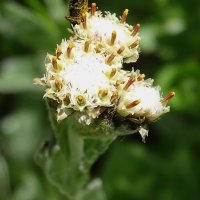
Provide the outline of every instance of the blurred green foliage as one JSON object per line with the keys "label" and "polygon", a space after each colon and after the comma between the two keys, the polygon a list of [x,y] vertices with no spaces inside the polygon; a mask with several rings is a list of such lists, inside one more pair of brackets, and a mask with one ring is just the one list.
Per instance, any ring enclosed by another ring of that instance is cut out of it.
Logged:
{"label": "blurred green foliage", "polygon": [[[200,106],[199,102],[200,96],[200,66],[199,62],[200,42],[200,25],[200,9],[198,1],[164,0],[117,1],[112,0],[108,1],[96,0],[97,6],[103,11],[115,12],[117,16],[121,15],[125,8],[129,8],[127,22],[133,25],[141,23],[140,35],[143,37],[140,44],[141,52],[139,60],[134,64],[124,65],[125,69],[135,68],[146,74],[146,77],[155,79],[155,85],[161,85],[164,97],[171,91],[176,91],[176,96],[168,103],[171,107],[171,112],[163,116],[160,121],[150,124],[149,137],[146,144],[142,143],[138,133],[130,136],[120,137],[112,144],[107,153],[100,157],[92,169],[92,177],[101,177],[109,200],[128,200],[133,199],[144,200],[149,199],[168,200],[199,199],[200,195],[200,130]],[[0,42],[1,46],[0,63],[0,120],[0,199],[5,200],[65,200],[46,180],[42,171],[34,162],[34,154],[41,143],[51,138],[52,132],[44,102],[42,98],[44,91],[42,87],[33,85],[33,78],[42,77],[45,71],[44,60],[47,52],[53,54],[56,44],[60,44],[61,40],[70,36],[67,29],[70,25],[64,18],[68,13],[67,1],[62,0],[17,0],[5,0],[0,2]]]}

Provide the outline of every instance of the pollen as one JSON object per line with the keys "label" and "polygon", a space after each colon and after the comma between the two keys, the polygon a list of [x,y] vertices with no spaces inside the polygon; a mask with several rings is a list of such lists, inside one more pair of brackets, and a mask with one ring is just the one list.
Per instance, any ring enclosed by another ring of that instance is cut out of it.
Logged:
{"label": "pollen", "polygon": [[117,87],[121,84],[121,80],[117,80],[115,86]]}
{"label": "pollen", "polygon": [[86,29],[87,29],[86,19],[86,15],[84,14],[82,14],[82,20],[83,28]]}
{"label": "pollen", "polygon": [[96,3],[92,3],[91,8],[91,16],[94,16],[96,9]]}
{"label": "pollen", "polygon": [[141,81],[143,78],[144,80],[145,74],[141,74],[137,79],[137,81]]}
{"label": "pollen", "polygon": [[67,49],[67,57],[70,58],[72,47],[72,45],[69,45]]}
{"label": "pollen", "polygon": [[117,54],[117,52],[113,52],[109,57],[106,63],[106,64],[110,64]]}
{"label": "pollen", "polygon": [[115,30],[112,32],[111,41],[110,45],[113,46],[116,39],[116,31]]}
{"label": "pollen", "polygon": [[162,100],[161,101],[162,104],[167,103],[175,94],[174,90],[173,92],[171,92]]}
{"label": "pollen", "polygon": [[131,36],[133,36],[134,37],[138,32],[140,28],[140,24],[137,24],[134,29],[132,33],[131,32]]}
{"label": "pollen", "polygon": [[137,39],[135,42],[131,44],[128,48],[131,49],[135,48],[139,43],[139,41]]}
{"label": "pollen", "polygon": [[57,57],[55,55],[52,60],[52,64],[54,69],[57,70],[58,70],[57,59]]}
{"label": "pollen", "polygon": [[101,94],[102,99],[104,97],[108,94],[108,90],[104,90]]}
{"label": "pollen", "polygon": [[57,58],[59,59],[59,58],[62,53],[61,49],[59,48],[58,47],[56,54]]}
{"label": "pollen", "polygon": [[123,47],[122,45],[117,52],[119,54],[121,54],[125,49],[124,45]]}
{"label": "pollen", "polygon": [[89,47],[89,41],[91,40],[87,39],[86,39],[84,47],[84,50],[87,54]]}
{"label": "pollen", "polygon": [[62,87],[62,86],[57,78],[55,81],[55,85],[58,91],[60,91]]}
{"label": "pollen", "polygon": [[124,9],[126,10],[124,11],[122,17],[120,21],[120,23],[124,23],[127,17],[128,13],[128,9]]}
{"label": "pollen", "polygon": [[126,109],[130,109],[134,107],[140,103],[142,101],[139,99],[137,100],[136,100],[126,106]]}
{"label": "pollen", "polygon": [[116,73],[116,68],[112,68],[112,70],[110,74],[110,78],[112,78]]}
{"label": "pollen", "polygon": [[80,94],[77,98],[77,100],[79,104],[83,103],[83,98]]}
{"label": "pollen", "polygon": [[70,102],[70,99],[71,95],[72,94],[68,93],[66,95],[66,101],[69,102]]}
{"label": "pollen", "polygon": [[135,78],[131,78],[127,83],[123,89],[123,90],[127,90],[135,80]]}

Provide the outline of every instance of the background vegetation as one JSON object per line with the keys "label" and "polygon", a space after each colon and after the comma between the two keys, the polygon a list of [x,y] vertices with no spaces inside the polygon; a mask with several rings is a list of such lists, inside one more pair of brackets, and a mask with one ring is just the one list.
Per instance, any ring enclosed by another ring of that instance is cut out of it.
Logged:
{"label": "background vegetation", "polygon": [[[125,65],[125,69],[135,68],[146,74],[146,77],[155,79],[155,85],[161,85],[164,97],[171,91],[175,91],[176,95],[170,102],[171,112],[163,116],[160,121],[150,124],[150,130],[146,145],[142,142],[138,133],[128,136],[119,138],[112,144],[107,152],[93,165],[91,177],[101,177],[109,200],[129,200],[133,199],[142,200],[152,199],[157,200],[170,200],[199,199],[200,193],[200,122],[200,106],[199,102],[200,96],[200,67],[199,63],[200,41],[200,9],[198,1],[192,0],[142,0],[138,1],[102,0],[96,0],[97,6],[103,11],[115,12],[117,16],[121,16],[124,9],[129,8],[127,22],[133,25],[141,23],[140,33],[142,40],[140,44],[141,52],[139,60],[134,64]],[[47,52],[53,54],[56,44],[60,44],[62,38],[69,38],[68,30],[69,24],[64,18],[68,13],[67,1],[61,0],[17,0],[0,0],[0,45],[1,49],[0,60],[0,159],[0,200],[65,200],[63,196],[58,196],[57,191],[48,184],[42,171],[35,163],[33,157],[40,144],[51,137],[52,133],[43,98],[44,88],[33,85],[33,78],[42,77],[45,72],[44,61]]]}

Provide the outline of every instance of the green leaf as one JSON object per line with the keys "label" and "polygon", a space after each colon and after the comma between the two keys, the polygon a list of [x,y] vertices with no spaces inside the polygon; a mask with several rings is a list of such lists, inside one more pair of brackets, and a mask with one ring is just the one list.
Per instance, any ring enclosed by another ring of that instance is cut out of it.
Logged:
{"label": "green leaf", "polygon": [[8,168],[6,161],[3,156],[0,155],[0,181],[1,179],[0,184],[0,199],[8,199],[10,192],[10,180]]}
{"label": "green leaf", "polygon": [[52,43],[54,46],[61,38],[59,26],[57,24],[51,17],[50,15],[44,15],[35,11],[29,9],[17,3],[11,2],[13,3],[7,2],[2,4],[2,14],[0,24],[0,32],[7,38],[16,40],[20,43],[26,46],[26,47],[34,49],[38,51],[42,49],[47,49],[52,47]]}
{"label": "green leaf", "polygon": [[22,57],[24,56],[20,57],[14,57],[8,58],[4,60],[3,61],[1,65],[0,82],[0,92],[3,93],[14,93],[28,91],[39,91],[37,92],[44,91],[41,87],[36,87],[33,83],[33,78],[35,78],[35,72],[37,68],[35,68],[36,64],[38,61],[35,57],[31,56]]}
{"label": "green leaf", "polygon": [[65,1],[59,0],[44,0],[45,3],[49,12],[53,19],[59,22],[59,24],[62,18],[64,21],[64,16],[67,16],[68,14],[68,4],[69,0]]}

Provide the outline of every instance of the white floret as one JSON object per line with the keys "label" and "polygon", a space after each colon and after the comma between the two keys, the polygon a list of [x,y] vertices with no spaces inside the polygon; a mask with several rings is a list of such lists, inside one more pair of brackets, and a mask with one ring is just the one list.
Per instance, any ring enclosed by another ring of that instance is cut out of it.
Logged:
{"label": "white floret", "polygon": [[[103,18],[102,14],[97,11],[94,16],[91,17],[90,13],[86,13],[86,17],[87,29],[84,29],[82,23],[79,25],[75,25],[73,28],[76,35],[80,38],[84,39],[88,38],[95,44],[97,49],[101,44],[102,52],[100,53],[118,51],[121,46],[125,46],[125,50],[119,55],[124,59],[124,62],[128,63],[132,62],[136,62],[139,56],[138,48],[136,47],[132,49],[127,48],[137,40],[140,41],[141,39],[137,33],[134,37],[132,35],[131,37],[131,32],[128,27],[130,26],[126,23],[120,23],[120,21],[115,15],[115,14],[112,15],[108,12],[106,12],[106,16],[104,17]],[[113,31],[116,31],[116,39],[114,45],[110,46],[111,36]]]}
{"label": "white floret", "polygon": [[[124,93],[121,97],[118,105],[117,110],[119,114],[125,117],[130,117],[130,119],[145,119],[146,122],[150,122],[153,121],[163,114],[167,112],[169,112],[169,107],[167,107],[161,103],[160,87],[159,86],[155,87],[145,84],[147,85],[139,84],[135,83],[130,91]],[[131,108],[127,109],[126,106],[136,100],[141,100],[141,102],[137,105]],[[141,120],[141,122],[143,121],[145,120]]]}

